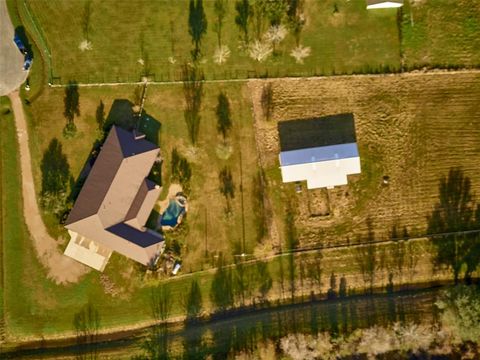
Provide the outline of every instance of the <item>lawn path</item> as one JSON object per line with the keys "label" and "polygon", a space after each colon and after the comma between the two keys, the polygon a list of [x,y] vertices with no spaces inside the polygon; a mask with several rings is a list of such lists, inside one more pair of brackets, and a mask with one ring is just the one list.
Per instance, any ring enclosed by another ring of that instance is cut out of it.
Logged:
{"label": "lawn path", "polygon": [[48,270],[48,276],[57,283],[64,283],[77,282],[81,276],[88,272],[89,268],[64,255],[59,251],[56,240],[49,236],[41,217],[36,197],[33,178],[26,120],[18,90],[9,94],[15,119],[19,144],[22,180],[23,210],[26,223],[38,255],[42,263]]}

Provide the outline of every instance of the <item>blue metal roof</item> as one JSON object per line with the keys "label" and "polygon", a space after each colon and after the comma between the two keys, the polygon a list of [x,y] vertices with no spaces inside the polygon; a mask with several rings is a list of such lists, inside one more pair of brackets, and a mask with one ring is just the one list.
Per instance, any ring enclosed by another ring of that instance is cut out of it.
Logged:
{"label": "blue metal roof", "polygon": [[357,144],[355,143],[348,143],[344,144],[340,144],[318,147],[295,150],[280,152],[280,160],[281,166],[285,166],[333,160],[351,158],[359,156]]}

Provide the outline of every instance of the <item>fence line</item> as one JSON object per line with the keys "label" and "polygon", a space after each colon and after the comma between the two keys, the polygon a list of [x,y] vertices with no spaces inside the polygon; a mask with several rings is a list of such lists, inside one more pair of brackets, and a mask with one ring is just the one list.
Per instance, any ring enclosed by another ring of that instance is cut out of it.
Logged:
{"label": "fence line", "polygon": [[[256,258],[243,261],[242,264],[254,264],[258,262],[268,261],[285,256],[300,254],[306,254],[318,252],[323,250],[362,247],[371,245],[390,244],[396,243],[399,241],[419,241],[423,239],[433,240],[431,238],[446,236],[457,235],[480,234],[480,229],[472,230],[431,234],[415,237],[393,238],[380,240],[376,240],[369,242],[354,242],[356,243],[347,242],[339,244],[336,244],[306,248],[299,248],[282,252],[277,252],[272,255],[261,258]],[[165,281],[171,281],[180,278],[195,276],[202,274],[206,274],[214,272],[218,267],[214,266],[211,268],[182,274],[167,278]],[[225,268],[235,268],[237,264],[233,263],[233,264],[224,265]]]}
{"label": "fence line", "polygon": [[[416,70],[400,73],[402,74],[394,73],[367,74],[339,75],[334,75],[335,78],[368,77],[404,76],[448,75],[457,74],[480,73],[480,67],[478,68],[469,68],[457,70],[432,70],[420,71]],[[277,80],[286,78],[291,79],[325,78],[330,78],[333,76],[323,75],[317,76],[303,76],[271,77],[267,78],[263,77],[256,77],[232,79],[206,79],[201,81],[205,83],[218,83],[241,82],[246,82],[250,80]],[[141,79],[137,81],[125,82],[120,81],[116,82],[80,83],[76,83],[80,87],[94,87],[132,85],[142,85],[146,82]],[[149,80],[148,85],[168,85],[183,84],[183,80],[163,81]],[[48,87],[55,88],[63,88],[69,86],[68,84],[57,84],[51,83]]]}

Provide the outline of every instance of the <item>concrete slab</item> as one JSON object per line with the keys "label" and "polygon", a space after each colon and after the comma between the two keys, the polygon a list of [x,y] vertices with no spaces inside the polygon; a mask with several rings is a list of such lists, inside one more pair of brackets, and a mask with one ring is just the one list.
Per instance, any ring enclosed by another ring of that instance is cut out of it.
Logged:
{"label": "concrete slab", "polygon": [[20,87],[21,84],[24,83],[28,75],[28,71],[23,71],[24,55],[21,54],[13,40],[14,34],[14,28],[11,22],[5,0],[0,0],[0,96],[7,95]]}

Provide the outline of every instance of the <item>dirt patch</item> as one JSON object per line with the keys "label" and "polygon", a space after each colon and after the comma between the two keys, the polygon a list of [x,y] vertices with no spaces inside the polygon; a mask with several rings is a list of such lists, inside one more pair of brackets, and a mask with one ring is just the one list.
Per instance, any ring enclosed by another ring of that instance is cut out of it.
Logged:
{"label": "dirt patch", "polygon": [[[451,167],[461,167],[472,182],[472,189],[475,194],[480,194],[480,177],[477,169],[480,162],[480,114],[475,111],[480,93],[480,72],[437,72],[433,73],[411,73],[402,75],[313,78],[270,80],[273,91],[273,113],[270,121],[264,120],[260,101],[262,88],[267,81],[255,80],[248,83],[253,102],[257,147],[261,162],[270,184],[270,197],[280,199],[273,202],[275,218],[279,224],[284,216],[286,199],[290,199],[296,209],[295,222],[302,245],[330,242],[342,242],[366,235],[368,218],[372,221],[377,239],[388,238],[394,224],[402,228],[406,227],[410,235],[423,235],[426,230],[426,220],[438,198],[438,184],[441,177],[447,175]],[[306,186],[301,193],[295,193],[295,184],[282,184],[278,168],[279,145],[277,123],[281,121],[343,113],[354,113],[357,140],[361,159],[362,174],[349,177],[349,185],[328,190],[329,216],[310,216],[314,213],[323,213],[324,201],[311,192],[305,199]],[[383,183],[384,176],[388,176],[388,184]]]}
{"label": "dirt patch", "polygon": [[71,283],[76,282],[85,274],[92,269],[64,255],[58,250],[57,241],[49,236],[41,217],[36,197],[33,178],[26,119],[18,92],[17,90],[9,95],[14,113],[19,144],[22,180],[23,210],[26,224],[41,262],[47,268],[48,277],[58,283]]}

